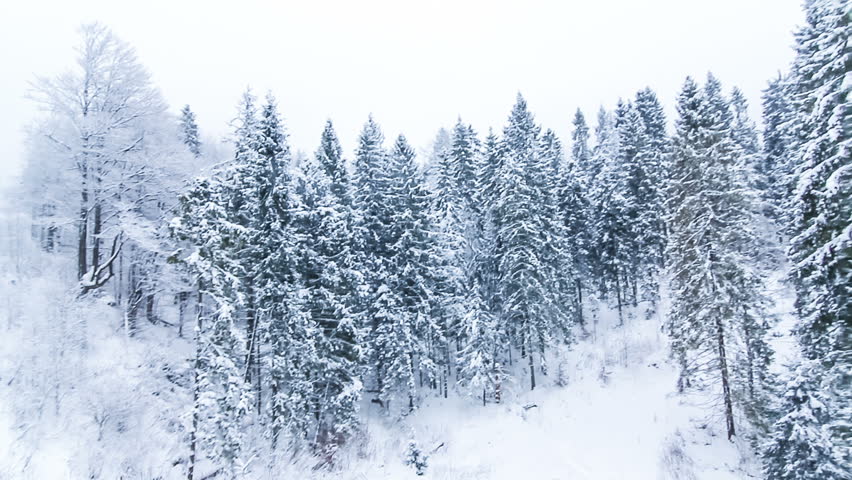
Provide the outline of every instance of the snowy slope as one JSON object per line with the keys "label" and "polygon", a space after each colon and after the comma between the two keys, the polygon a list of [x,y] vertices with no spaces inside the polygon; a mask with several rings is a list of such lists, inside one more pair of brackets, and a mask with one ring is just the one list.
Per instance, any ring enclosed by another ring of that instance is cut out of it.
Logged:
{"label": "snowy slope", "polygon": [[[703,408],[706,399],[681,397],[672,393],[677,373],[666,361],[666,339],[659,329],[660,319],[633,320],[621,328],[610,327],[612,316],[608,311],[604,316],[597,341],[588,339],[581,342],[563,359],[569,382],[563,387],[551,386],[519,394],[506,405],[481,407],[475,399],[431,400],[408,421],[421,448],[428,451],[444,443],[430,458],[426,478],[514,479],[523,478],[550,479],[736,479],[756,475],[757,467],[739,452],[748,450],[747,446],[729,443],[724,436],[723,425]],[[383,421],[373,417],[369,424],[371,435],[368,460],[355,463],[346,478],[417,478],[412,469],[401,464],[401,455],[410,434],[403,428],[388,428]]]}
{"label": "snowy slope", "polygon": [[[421,409],[406,418],[387,417],[365,399],[362,411],[366,431],[340,455],[339,470],[327,475],[312,469],[314,460],[283,454],[273,466],[270,458],[253,458],[246,470],[246,478],[439,479],[733,479],[759,477],[759,470],[747,442],[729,443],[725,438],[722,423],[709,396],[674,394],[676,372],[667,359],[667,344],[659,316],[646,320],[642,314],[631,315],[624,327],[617,327],[614,312],[596,305],[596,321],[589,334],[564,352],[553,352],[541,387],[530,393],[524,372],[518,367],[515,384],[507,386],[505,404],[482,407],[477,399],[452,396],[447,400],[427,396]],[[19,238],[5,237],[0,260],[0,479],[117,478],[115,474],[130,465],[139,478],[184,478],[183,465],[172,463],[186,453],[183,437],[190,398],[182,377],[191,353],[190,342],[176,337],[173,329],[150,326],[135,339],[124,338],[120,314],[104,300],[83,303],[73,302],[64,263],[34,250]],[[403,461],[404,450],[412,436],[424,452],[430,453],[426,474],[420,478]],[[770,282],[779,315],[789,312],[791,301],[778,275]],[[790,340],[782,336],[776,339],[780,347]],[[782,321],[778,331],[788,328],[788,321]]]}

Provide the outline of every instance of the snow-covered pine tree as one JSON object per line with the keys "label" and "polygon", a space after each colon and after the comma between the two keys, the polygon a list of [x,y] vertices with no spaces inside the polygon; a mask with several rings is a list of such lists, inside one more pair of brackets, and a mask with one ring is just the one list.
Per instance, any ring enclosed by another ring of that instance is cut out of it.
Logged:
{"label": "snow-covered pine tree", "polygon": [[438,352],[430,348],[430,342],[441,342],[444,335],[442,327],[430,313],[432,302],[430,286],[438,263],[430,234],[428,195],[424,187],[423,179],[416,163],[416,154],[401,134],[395,142],[389,156],[389,170],[390,174],[386,203],[392,208],[389,232],[392,243],[388,260],[388,286],[400,300],[399,310],[392,314],[391,323],[384,325],[376,339],[377,347],[383,349],[387,363],[386,387],[390,390],[402,390],[407,396],[409,412],[415,408],[416,388],[415,368],[430,379],[437,377]]}
{"label": "snow-covered pine tree", "polygon": [[565,158],[560,140],[552,130],[548,129],[541,136],[538,147],[539,171],[540,207],[546,220],[545,241],[547,260],[546,265],[549,270],[554,307],[558,309],[554,317],[552,328],[554,332],[558,332],[564,341],[571,342],[573,334],[572,327],[580,318],[582,294],[579,272],[583,255],[583,238],[575,231],[583,220],[582,215],[583,205],[578,186],[569,172],[569,166]]}
{"label": "snow-covered pine tree", "polygon": [[199,157],[201,154],[201,145],[196,117],[194,112],[192,112],[189,105],[185,105],[181,110],[180,121],[180,128],[182,135],[182,140],[189,150],[195,157]]}
{"label": "snow-covered pine tree", "polygon": [[497,225],[495,253],[499,264],[503,322],[507,325],[511,341],[521,352],[521,356],[527,358],[531,389],[535,389],[535,353],[543,354],[550,341],[553,327],[562,324],[561,312],[552,289],[553,282],[552,271],[546,263],[550,258],[553,237],[548,220],[543,211],[544,185],[543,179],[537,178],[546,168],[540,157],[538,148],[540,127],[536,125],[523,97],[519,94],[504,131],[505,160],[499,197],[494,213]]}
{"label": "snow-covered pine tree", "polygon": [[[658,250],[655,258],[657,265],[661,267],[665,261],[663,257],[666,243],[666,228],[664,218],[664,194],[668,176],[668,160],[670,145],[666,127],[667,121],[663,108],[655,92],[648,87],[636,93],[634,105],[641,117],[644,125],[647,141],[644,154],[647,175],[649,176],[651,189],[648,193],[647,201],[649,206],[646,210],[652,228],[644,235],[649,248]],[[648,254],[654,255],[653,251]]]}
{"label": "snow-covered pine tree", "polygon": [[[737,156],[739,151],[731,135],[732,116],[728,102],[721,94],[721,84],[710,74],[703,90],[690,78],[686,80],[677,105],[679,117],[676,124],[668,199],[670,235],[667,255],[671,286],[672,303],[666,325],[672,340],[672,353],[681,368],[678,390],[704,385],[719,391],[729,439],[736,435],[735,408],[738,399],[755,400],[762,387],[758,382],[764,377],[771,352],[762,337],[766,329],[753,327],[765,324],[761,283],[750,267],[748,255],[755,242],[748,192]],[[734,361],[739,357],[750,359],[742,363]]]}
{"label": "snow-covered pine tree", "polygon": [[[311,403],[312,386],[309,380],[310,371],[317,363],[312,339],[317,335],[315,325],[311,322],[303,294],[303,280],[297,272],[300,245],[296,241],[297,235],[294,214],[298,202],[294,195],[291,174],[291,154],[285,129],[275,99],[269,94],[261,110],[257,124],[258,136],[257,145],[258,167],[254,170],[259,180],[255,200],[257,205],[252,227],[254,238],[252,245],[245,253],[253,252],[252,264],[248,268],[253,274],[248,285],[255,300],[256,319],[254,323],[256,340],[253,344],[258,346],[253,359],[258,381],[270,387],[264,411],[269,415],[268,432],[274,449],[278,446],[283,434],[290,434],[300,440],[308,437],[314,409]],[[266,354],[264,360],[258,357],[264,350]],[[269,380],[260,377],[265,373]]]}
{"label": "snow-covered pine tree", "polygon": [[210,313],[199,317],[196,326],[196,340],[198,347],[195,364],[195,389],[193,417],[196,421],[203,419],[193,432],[193,441],[197,436],[207,456],[219,462],[231,478],[235,478],[242,459],[242,423],[253,404],[252,392],[245,383],[241,366],[244,359],[244,336],[236,318],[238,303],[236,292],[240,289],[237,279],[229,273],[234,263],[231,238],[234,233],[229,226],[222,196],[223,190],[216,180],[197,180],[180,199],[180,214],[172,223],[172,228],[178,238],[191,242],[197,249],[185,260],[191,270],[199,279],[199,294],[211,299],[213,303]]}
{"label": "snow-covered pine tree", "polygon": [[478,261],[482,246],[482,192],[479,187],[479,141],[473,128],[459,119],[451,132],[446,151],[441,155],[434,171],[435,183],[431,200],[431,222],[435,231],[433,247],[436,268],[432,276],[433,314],[442,327],[444,339],[440,388],[446,396],[454,366],[453,358],[458,352],[453,352],[462,342],[461,336],[463,328],[460,324],[464,315],[465,283],[478,272]]}
{"label": "snow-covered pine tree", "polygon": [[[762,177],[761,167],[763,164],[761,147],[757,127],[748,115],[748,102],[741,90],[735,86],[731,92],[730,98],[731,110],[733,117],[731,129],[732,138],[740,151],[739,156],[743,170],[747,177],[748,185],[757,192],[763,192],[766,188],[766,179]],[[761,214],[767,209],[756,205],[755,212]]]}
{"label": "snow-covered pine tree", "polygon": [[593,183],[599,170],[592,162],[592,152],[589,145],[589,129],[582,111],[578,108],[572,121],[573,127],[571,138],[572,142],[571,147],[571,166],[575,176],[580,184],[583,191],[588,191]]}
{"label": "snow-covered pine tree", "polygon": [[626,173],[621,164],[622,151],[619,136],[619,129],[615,127],[615,117],[601,108],[596,129],[597,141],[593,156],[593,162],[601,166],[589,193],[593,212],[594,249],[596,274],[602,294],[610,299],[614,296],[620,324],[624,323],[628,289],[625,281],[633,274],[629,269],[633,264],[635,238],[628,219],[628,213],[632,207],[629,203],[631,199],[626,194]]}
{"label": "snow-covered pine tree", "polygon": [[383,147],[384,137],[377,123],[370,116],[361,132],[355,158],[355,188],[353,198],[357,213],[356,229],[358,264],[358,270],[364,275],[364,285],[358,310],[365,333],[365,348],[369,374],[372,384],[368,391],[376,395],[376,401],[386,407],[398,385],[389,379],[392,366],[400,367],[394,373],[394,380],[400,380],[406,367],[410,367],[410,374],[413,383],[414,372],[413,357],[414,349],[411,343],[413,333],[409,330],[394,331],[395,325],[410,326],[399,318],[403,308],[400,293],[392,288],[394,271],[391,263],[394,241],[392,234],[392,205],[388,204],[391,169],[389,156]]}
{"label": "snow-covered pine tree", "polygon": [[483,290],[476,277],[472,277],[464,287],[463,307],[464,312],[460,322],[461,335],[463,345],[458,354],[459,384],[469,391],[471,395],[481,398],[484,407],[487,403],[491,391],[495,398],[500,393],[496,390],[504,383],[506,374],[500,365],[499,354],[504,347],[496,319],[492,314],[482,295]]}
{"label": "snow-covered pine tree", "polygon": [[320,146],[316,154],[316,158],[323,169],[325,174],[329,179],[331,191],[337,198],[339,203],[347,209],[350,216],[352,215],[352,187],[350,179],[343,156],[342,148],[331,120],[327,120],[322,134]]}
{"label": "snow-covered pine tree", "polygon": [[852,373],[852,205],[852,143],[850,127],[852,120],[849,74],[852,57],[848,48],[850,13],[848,2],[814,0],[805,4],[807,22],[797,34],[793,77],[798,119],[802,126],[795,158],[796,189],[792,207],[792,239],[789,253],[797,296],[796,305],[799,317],[796,332],[804,358],[814,363],[822,380],[820,388],[830,404],[828,409],[837,412],[823,428],[827,428],[843,462],[851,463],[849,444],[852,440],[852,425],[849,420],[852,410],[852,389],[848,386]]}
{"label": "snow-covered pine tree", "polygon": [[785,218],[785,206],[793,197],[792,177],[794,150],[797,143],[795,121],[795,109],[789,75],[779,75],[771,80],[763,93],[763,150],[757,173],[765,183],[762,193],[763,197],[768,204],[766,214],[784,229],[789,222]]}
{"label": "snow-covered pine tree", "polygon": [[572,161],[564,166],[557,174],[559,178],[559,185],[557,189],[557,202],[564,224],[567,248],[569,248],[575,276],[574,287],[576,296],[575,303],[577,323],[584,329],[586,321],[583,308],[585,292],[594,282],[591,277],[596,270],[594,264],[594,240],[595,236],[593,218],[589,197],[589,189],[594,183],[597,172],[591,172],[592,153],[588,145],[589,132],[582,113],[578,108],[573,122],[574,128],[572,135]]}
{"label": "snow-covered pine tree", "polygon": [[624,279],[624,287],[629,289],[633,307],[637,306],[640,299],[647,300],[650,304],[648,310],[649,314],[655,311],[658,297],[658,273],[660,246],[662,242],[659,216],[660,208],[655,176],[656,170],[653,159],[649,154],[651,149],[642,116],[632,104],[628,104],[624,107],[623,116],[619,128],[619,151],[618,174],[623,178],[622,191],[624,198],[621,222],[626,226],[625,230],[626,236],[618,240],[621,248],[627,248],[631,253],[629,262],[625,264]]}
{"label": "snow-covered pine tree", "polygon": [[456,188],[454,196],[464,209],[469,211],[471,216],[479,210],[476,199],[477,173],[477,158],[480,146],[479,141],[472,126],[466,124],[459,118],[451,133],[451,144],[449,154],[449,165]]}
{"label": "snow-covered pine tree", "polygon": [[830,400],[822,387],[819,373],[822,369],[806,360],[794,373],[793,377],[787,384],[781,406],[782,415],[772,427],[772,435],[765,444],[762,453],[764,467],[763,472],[767,480],[839,480],[852,478],[841,457],[836,454],[836,446],[831,442],[829,433],[821,426],[829,424],[836,413],[829,410]]}
{"label": "snow-covered pine tree", "polygon": [[362,334],[355,309],[357,305],[354,301],[360,281],[351,241],[352,231],[352,215],[342,153],[332,125],[328,121],[322,135],[321,145],[313,159],[307,160],[302,166],[302,183],[298,206],[295,213],[298,238],[299,271],[306,294],[305,305],[311,321],[313,350],[316,362],[311,366],[310,379],[313,391],[310,399],[314,424],[308,439],[316,451],[329,459],[341,444],[358,428],[357,412],[361,393],[361,361],[360,352]]}
{"label": "snow-covered pine tree", "polygon": [[[497,244],[497,235],[500,221],[498,209],[500,196],[499,192],[503,190],[505,159],[504,143],[490,130],[484,141],[482,154],[479,158],[477,178],[477,196],[480,204],[482,225],[480,240],[480,247],[476,260],[476,276],[481,289],[481,293],[490,314],[494,318],[496,327],[497,348],[496,357],[506,365],[510,364],[505,357],[511,352],[508,336],[509,329],[502,314],[502,304],[499,262]],[[499,403],[499,384],[495,388],[495,401]]]}

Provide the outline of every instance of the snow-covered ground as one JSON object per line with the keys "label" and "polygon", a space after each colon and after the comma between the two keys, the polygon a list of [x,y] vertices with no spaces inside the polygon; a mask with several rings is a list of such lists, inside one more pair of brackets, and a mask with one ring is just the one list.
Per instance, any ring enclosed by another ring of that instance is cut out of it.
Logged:
{"label": "snow-covered ground", "polygon": [[[562,360],[567,384],[561,387],[550,385],[517,395],[506,404],[483,407],[474,399],[431,399],[402,427],[389,428],[381,419],[371,418],[368,424],[371,435],[367,459],[354,465],[347,478],[415,478],[412,469],[401,464],[400,459],[411,433],[425,452],[444,444],[430,456],[426,479],[517,479],[521,478],[597,480],[616,479],[736,479],[755,474],[757,468],[749,459],[747,445],[729,443],[725,438],[721,423],[704,409],[704,399],[679,396],[673,393],[677,373],[666,359],[666,338],[660,331],[660,319],[630,321],[622,328],[611,327],[612,312],[604,312],[597,341],[590,339],[579,342]],[[517,384],[515,391],[527,388]]]}
{"label": "snow-covered ground", "polygon": [[[551,353],[548,376],[539,376],[541,386],[531,393],[520,365],[514,384],[507,386],[505,404],[482,406],[478,399],[450,395],[449,399],[426,397],[420,409],[403,419],[387,416],[365,400],[363,411],[365,430],[340,456],[340,470],[331,474],[315,471],[309,458],[266,470],[267,458],[253,458],[247,470],[249,478],[424,479],[685,479],[719,480],[759,477],[759,469],[747,441],[728,442],[711,396],[674,394],[676,371],[667,359],[667,338],[661,330],[662,318],[633,315],[619,328],[613,311],[598,304],[594,329],[564,352]],[[181,433],[190,399],[183,380],[192,348],[188,341],[176,338],[174,329],[150,326],[133,340],[123,336],[121,315],[104,300],[74,302],[62,261],[37,252],[17,235],[6,235],[0,253],[0,479],[115,478],[130,465],[138,478],[184,478],[184,466],[172,462],[186,453]],[[402,458],[411,437],[429,457],[425,475],[419,478]],[[793,307],[779,274],[769,281],[770,294],[778,301],[774,311],[783,318]],[[784,335],[776,339],[781,364],[790,356]],[[784,319],[777,329],[783,333],[790,325]]]}

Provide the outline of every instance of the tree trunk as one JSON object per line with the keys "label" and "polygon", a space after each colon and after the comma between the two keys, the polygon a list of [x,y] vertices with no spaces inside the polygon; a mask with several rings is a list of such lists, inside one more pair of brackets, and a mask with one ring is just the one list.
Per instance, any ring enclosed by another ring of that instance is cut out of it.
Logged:
{"label": "tree trunk", "polygon": [[179,338],[182,338],[183,332],[183,327],[185,319],[186,304],[189,296],[189,292],[183,291],[178,293],[179,309],[179,313],[178,334]]}
{"label": "tree trunk", "polygon": [[638,287],[637,289],[638,279],[634,277],[632,284],[632,306],[637,309],[638,303]]}
{"label": "tree trunk", "polygon": [[155,324],[157,320],[154,313],[154,307],[155,301],[154,303],[155,298],[154,294],[148,294],[145,299],[146,307],[145,306],[146,312],[146,318],[150,323]]}
{"label": "tree trunk", "polygon": [[726,354],[724,328],[721,318],[716,317],[716,324],[720,375],[721,375],[727,432],[727,437],[730,441],[735,434],[735,432],[731,392],[730,388]]}
{"label": "tree trunk", "polygon": [[81,196],[81,202],[78,223],[79,221],[78,230],[78,279],[82,279],[88,270],[87,265],[87,260],[88,250],[87,246],[88,228],[88,192],[86,163],[83,160],[82,169]]}
{"label": "tree trunk", "polygon": [[495,365],[494,379],[495,383],[495,403],[500,405],[502,398],[502,388],[500,375],[499,370],[500,367],[498,362]]}
{"label": "tree trunk", "polygon": [[255,295],[251,279],[246,279],[246,286],[247,296],[246,314],[247,330],[246,349],[247,353],[245,381],[250,385],[255,392],[256,406],[259,415],[262,410],[261,384],[258,354],[259,350],[257,319],[257,314],[255,304]]}
{"label": "tree trunk", "polygon": [[618,312],[619,326],[624,326],[623,313],[622,290],[620,280],[620,276],[617,272],[615,276],[616,282],[616,286],[617,306]]}
{"label": "tree trunk", "polygon": [[528,332],[527,337],[529,343],[530,341],[528,352],[528,362],[530,374],[530,379],[531,391],[535,389],[536,383],[535,379],[533,351],[534,351],[532,344],[532,336]]}
{"label": "tree trunk", "polygon": [[582,282],[578,277],[575,281],[576,287],[577,298],[578,314],[578,321],[580,326],[585,330],[585,321],[583,311],[583,301]]}
{"label": "tree trunk", "polygon": [[136,322],[138,315],[138,311],[142,298],[141,286],[139,282],[137,271],[138,268],[135,263],[131,262],[130,270],[128,276],[128,282],[129,292],[127,302],[127,332],[128,336],[133,336],[136,329]]}
{"label": "tree trunk", "polygon": [[[97,269],[100,264],[100,235],[102,231],[102,216],[101,205],[98,199],[95,199],[95,203],[93,213],[92,249],[91,266],[93,271],[97,271]],[[97,280],[93,278],[93,282]]]}
{"label": "tree trunk", "polygon": [[[198,429],[199,417],[199,371],[201,368],[201,353],[202,353],[200,336],[202,324],[202,300],[201,282],[199,280],[196,307],[196,353],[194,369],[193,408],[192,425],[190,433],[190,450],[187,480],[194,480],[194,473],[196,454],[196,438]],[[181,295],[189,296],[188,292],[181,292]]]}

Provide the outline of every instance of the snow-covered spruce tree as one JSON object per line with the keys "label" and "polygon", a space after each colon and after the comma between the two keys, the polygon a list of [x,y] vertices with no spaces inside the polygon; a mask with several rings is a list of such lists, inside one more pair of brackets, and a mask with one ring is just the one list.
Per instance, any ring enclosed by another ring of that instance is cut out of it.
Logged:
{"label": "snow-covered spruce tree", "polygon": [[640,299],[647,300],[650,304],[648,309],[649,313],[655,311],[659,290],[657,282],[660,247],[662,240],[662,233],[660,229],[660,208],[655,175],[656,169],[650,154],[651,149],[642,116],[632,104],[628,104],[624,107],[623,116],[619,128],[619,153],[618,172],[623,178],[622,192],[624,199],[621,221],[626,225],[626,237],[619,239],[620,245],[631,250],[630,261],[625,265],[624,288],[629,288],[633,307],[637,306]]}
{"label": "snow-covered spruce tree", "polygon": [[[371,383],[367,391],[375,394],[379,403],[387,407],[397,385],[389,378],[393,362],[408,362],[412,383],[414,375],[413,354],[413,333],[408,328],[409,324],[401,321],[400,314],[403,310],[403,301],[399,292],[391,287],[395,272],[391,263],[394,241],[392,225],[393,206],[388,203],[389,198],[391,166],[389,155],[382,146],[385,137],[371,115],[361,132],[355,158],[355,186],[354,199],[357,210],[358,268],[364,275],[364,290],[360,296],[359,315],[363,323],[368,374]],[[394,326],[403,326],[404,330],[394,330]],[[392,379],[399,381],[401,374]],[[395,363],[397,367],[405,364]],[[402,343],[396,342],[401,337]]]}
{"label": "snow-covered spruce tree", "polygon": [[551,287],[555,283],[552,277],[552,270],[545,262],[551,260],[552,244],[555,240],[545,213],[543,179],[536,177],[548,169],[540,157],[538,148],[540,128],[536,125],[524,99],[520,95],[509,117],[509,123],[504,129],[505,161],[499,195],[494,212],[497,226],[495,251],[500,271],[500,295],[502,303],[501,313],[513,345],[521,351],[521,356],[527,358],[531,389],[535,388],[535,357],[537,352],[542,362],[545,346],[549,344],[554,327],[564,324],[563,312]]}
{"label": "snow-covered spruce tree", "polygon": [[761,163],[759,154],[761,150],[756,126],[750,118],[748,114],[748,104],[747,100],[742,92],[738,87],[734,87],[731,92],[730,98],[731,110],[733,117],[731,129],[731,134],[734,141],[741,150],[741,162],[745,164],[746,171],[753,170],[757,170],[757,166]]}
{"label": "snow-covered spruce tree", "polygon": [[852,320],[852,301],[849,296],[852,278],[852,154],[849,126],[851,112],[849,92],[851,87],[844,77],[850,65],[850,54],[845,48],[849,24],[849,12],[843,10],[842,2],[810,1],[806,8],[808,23],[797,35],[798,55],[795,62],[796,90],[805,119],[804,143],[799,147],[796,168],[797,183],[794,202],[793,233],[790,252],[797,289],[797,306],[801,320],[797,330],[806,358],[820,361],[826,369],[850,364],[850,324]]}
{"label": "snow-covered spruce tree", "polygon": [[843,463],[849,464],[852,460],[848,446],[852,440],[852,426],[849,421],[852,410],[852,390],[849,386],[852,375],[852,335],[849,330],[852,323],[852,197],[852,143],[849,126],[851,111],[849,72],[852,59],[847,46],[850,17],[849,5],[842,2],[815,0],[805,4],[807,22],[796,35],[797,55],[794,62],[793,87],[798,121],[802,126],[795,154],[795,194],[792,203],[792,238],[789,253],[797,295],[796,304],[799,320],[795,330],[804,358],[813,365],[813,375],[822,379],[818,388],[827,400],[826,409],[833,414],[827,422],[814,421],[813,429],[819,426],[827,431]]}
{"label": "snow-covered spruce tree", "polygon": [[[482,154],[479,158],[477,179],[477,196],[480,200],[482,229],[479,242],[480,248],[476,258],[476,274],[484,301],[489,313],[495,320],[496,358],[504,365],[510,365],[510,357],[509,327],[502,313],[503,301],[501,296],[500,271],[497,236],[500,224],[499,207],[500,193],[506,180],[503,174],[505,166],[505,152],[504,143],[490,130],[484,141]],[[495,387],[495,403],[501,402],[501,385],[499,375]]]}
{"label": "snow-covered spruce tree", "polygon": [[676,123],[668,198],[670,236],[667,255],[672,301],[666,326],[672,339],[672,354],[680,366],[679,391],[694,387],[710,388],[719,392],[729,440],[736,434],[735,407],[755,408],[741,399],[757,403],[771,352],[762,337],[766,330],[761,283],[750,266],[748,255],[755,242],[748,192],[737,156],[739,151],[731,136],[732,113],[717,80],[711,74],[703,91],[691,78],[687,78],[677,104],[679,117]]}
{"label": "snow-covered spruce tree", "polygon": [[757,168],[758,177],[765,182],[761,192],[767,204],[766,214],[783,228],[789,223],[785,218],[785,207],[793,196],[792,178],[794,151],[797,144],[795,113],[795,109],[789,75],[780,74],[771,80],[763,93],[763,149],[760,163]]}
{"label": "snow-covered spruce tree", "polygon": [[342,153],[332,125],[328,121],[322,135],[321,145],[314,158],[301,165],[302,173],[299,201],[294,216],[298,237],[298,271],[306,292],[305,307],[310,316],[315,363],[310,366],[309,378],[312,386],[311,406],[314,425],[311,429],[309,440],[315,450],[330,458],[339,446],[354,432],[358,425],[358,404],[361,393],[360,369],[362,332],[359,328],[355,301],[360,280],[352,246],[352,215]]}
{"label": "snow-covered spruce tree", "polygon": [[650,191],[647,192],[647,206],[645,213],[650,224],[650,230],[644,234],[650,260],[656,261],[658,268],[664,264],[664,253],[666,242],[666,233],[664,205],[664,194],[668,176],[668,160],[670,144],[666,128],[667,120],[662,106],[655,92],[648,87],[636,93],[634,105],[641,117],[645,130],[646,142],[644,154],[645,171],[649,178]]}
{"label": "snow-covered spruce tree", "polygon": [[628,291],[627,280],[632,278],[633,257],[636,251],[635,239],[628,216],[633,207],[630,203],[632,199],[626,193],[627,174],[621,163],[622,153],[619,138],[619,129],[615,129],[615,117],[601,109],[597,130],[597,144],[594,151],[593,161],[602,165],[589,193],[594,213],[593,219],[594,247],[596,273],[602,294],[606,297],[614,300],[618,312],[619,324],[623,324]]}
{"label": "snow-covered spruce tree", "polygon": [[[244,355],[244,336],[237,319],[239,282],[230,272],[234,269],[233,238],[236,234],[227,219],[223,196],[224,191],[218,181],[203,179],[195,182],[180,200],[180,215],[172,223],[173,230],[178,237],[193,244],[196,249],[186,260],[189,267],[198,278],[199,294],[212,300],[212,309],[204,315],[199,314],[196,325],[196,339],[198,349],[194,366],[195,376],[193,415],[194,422],[191,442],[192,458],[195,459],[196,436],[207,457],[213,459],[223,467],[231,478],[236,478],[242,459],[243,420],[251,409],[253,401],[251,389],[244,382],[242,366]],[[189,466],[191,473],[195,465],[193,461]]]}
{"label": "snow-covered spruce tree", "polygon": [[589,129],[584,116],[581,110],[577,109],[572,123],[573,127],[571,138],[571,156],[572,168],[574,175],[584,191],[589,190],[595,179],[595,175],[600,171],[594,167],[592,161],[592,151],[589,145]]}
{"label": "snow-covered spruce tree", "polygon": [[582,294],[579,272],[584,252],[583,237],[576,232],[582,221],[583,204],[578,185],[568,171],[569,166],[564,157],[561,143],[554,132],[549,129],[543,133],[539,142],[538,152],[541,168],[538,173],[542,181],[539,185],[540,193],[540,203],[546,222],[545,240],[547,259],[546,265],[550,272],[552,294],[559,312],[554,318],[552,328],[560,333],[563,340],[568,341],[572,339],[572,327],[575,321],[580,321]]}
{"label": "snow-covered spruce tree", "polygon": [[782,416],[775,423],[772,428],[772,435],[766,443],[762,452],[765,479],[770,480],[836,480],[852,478],[844,464],[842,457],[836,454],[836,446],[831,443],[829,434],[823,426],[830,423],[833,416],[829,409],[831,400],[823,389],[819,373],[822,369],[806,360],[797,370],[786,387],[783,402]]}
{"label": "snow-covered spruce tree", "polygon": [[506,379],[506,373],[501,366],[499,356],[503,346],[499,326],[495,317],[491,312],[483,297],[483,290],[476,277],[472,277],[465,286],[462,307],[464,311],[460,323],[462,347],[458,354],[459,384],[469,391],[472,396],[481,397],[483,407],[487,404],[489,392],[493,392],[495,400],[499,402],[499,389]]}
{"label": "snow-covered spruce tree", "polygon": [[199,157],[201,154],[201,143],[199,137],[199,132],[195,114],[191,110],[189,105],[185,105],[181,110],[180,117],[180,128],[182,135],[182,140],[189,150],[195,157]]}
{"label": "snow-covered spruce tree", "polygon": [[442,327],[430,313],[432,303],[430,286],[438,263],[430,234],[428,194],[424,188],[423,179],[416,163],[415,153],[401,134],[395,142],[389,157],[389,169],[390,175],[386,202],[392,208],[389,232],[391,239],[387,285],[400,300],[399,310],[392,313],[391,323],[381,326],[376,339],[376,346],[385,352],[387,374],[385,384],[388,391],[403,391],[407,397],[409,412],[415,408],[416,380],[415,370],[419,371],[428,378],[435,378],[437,371],[437,352],[428,348],[428,341],[440,341],[443,337]]}
{"label": "snow-covered spruce tree", "polygon": [[[734,87],[731,92],[730,99],[731,110],[733,117],[731,129],[731,135],[739,151],[739,160],[742,164],[743,172],[747,175],[746,182],[757,193],[763,193],[766,189],[767,180],[763,176],[762,167],[764,163],[762,157],[763,153],[761,147],[757,127],[748,115],[748,103],[740,88]],[[768,209],[760,204],[761,196],[756,196],[754,210],[757,215],[768,213]]]}
{"label": "snow-covered spruce tree", "polygon": [[439,381],[439,388],[446,397],[454,365],[454,358],[461,343],[464,328],[461,324],[464,312],[465,283],[472,277],[479,274],[478,258],[482,249],[482,193],[479,187],[479,141],[473,128],[459,119],[452,131],[446,152],[441,156],[434,172],[435,181],[430,204],[435,267],[430,288],[432,293],[433,313],[443,332],[444,342],[441,348],[443,355],[438,362],[443,366]]}
{"label": "snow-covered spruce tree", "polygon": [[[256,156],[247,151],[246,156],[256,163],[242,191],[252,193],[246,200],[255,205],[245,232],[253,237],[251,243],[243,252],[247,259],[246,298],[254,301],[253,308],[245,308],[248,332],[257,339],[249,343],[257,348],[248,355],[246,372],[257,372],[246,379],[254,379],[257,395],[262,393],[261,385],[268,385],[268,395],[258,405],[270,420],[266,424],[273,448],[279,446],[284,434],[289,435],[296,447],[302,442],[311,438],[316,410],[313,404],[312,373],[318,362],[314,338],[318,337],[317,327],[310,317],[305,296],[304,280],[299,271],[300,249],[295,212],[299,204],[294,192],[290,173],[292,160],[286,132],[275,99],[269,93],[256,121]],[[238,157],[241,149],[238,135]]]}
{"label": "snow-covered spruce tree", "polygon": [[569,251],[573,266],[576,316],[578,324],[585,329],[585,318],[583,308],[585,293],[589,286],[594,284],[592,276],[595,271],[594,261],[594,237],[591,207],[589,200],[588,191],[593,182],[593,178],[589,178],[590,173],[591,151],[588,145],[589,132],[582,113],[578,108],[575,115],[572,136],[572,153],[571,162],[563,165],[557,172],[558,180],[556,195],[559,212],[562,218],[565,231],[565,246]]}

